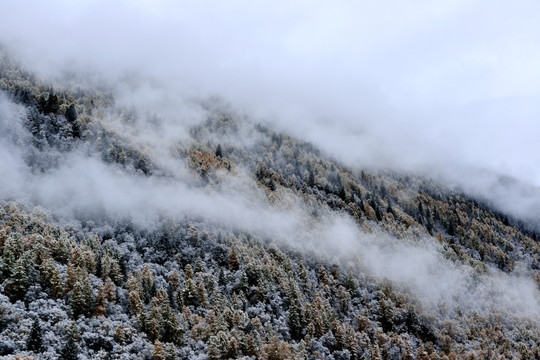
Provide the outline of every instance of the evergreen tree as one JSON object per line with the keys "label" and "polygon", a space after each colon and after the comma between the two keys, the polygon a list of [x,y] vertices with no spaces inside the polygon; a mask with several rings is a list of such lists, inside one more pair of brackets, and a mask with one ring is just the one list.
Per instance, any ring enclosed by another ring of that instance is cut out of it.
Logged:
{"label": "evergreen tree", "polygon": [[165,349],[163,343],[158,340],[157,339],[154,343],[154,349],[152,353],[152,360],[164,360],[166,359],[165,354]]}
{"label": "evergreen tree", "polygon": [[109,301],[114,303],[116,300],[117,295],[116,294],[116,287],[113,282],[108,276],[106,280],[105,279],[104,290],[105,298]]}
{"label": "evergreen tree", "polygon": [[71,326],[67,332],[64,341],[64,345],[60,351],[61,359],[64,360],[78,360],[78,355],[80,351],[78,344],[80,336],[76,323],[73,322]]}
{"label": "evergreen tree", "polygon": [[63,280],[54,260],[48,259],[41,265],[41,269],[45,284],[50,288],[51,295],[55,298],[61,297],[64,293],[65,285]]}
{"label": "evergreen tree", "polygon": [[221,144],[218,144],[217,148],[216,149],[215,154],[216,156],[221,158],[223,154]]}
{"label": "evergreen tree", "polygon": [[39,319],[36,318],[33,323],[32,326],[30,333],[28,337],[26,345],[27,345],[27,350],[37,353],[41,352],[43,344],[42,343],[42,330],[40,324]]}
{"label": "evergreen tree", "polygon": [[235,333],[231,334],[230,339],[228,345],[227,354],[227,358],[234,359],[238,358],[239,344],[239,342],[234,334]]}
{"label": "evergreen tree", "polygon": [[245,355],[257,358],[258,350],[256,342],[254,337],[253,334],[249,334],[246,339],[244,347],[244,351]]}
{"label": "evergreen tree", "polygon": [[185,275],[185,280],[190,279],[192,280],[194,275],[193,272],[193,270],[191,264],[187,264],[185,267],[184,271]]}
{"label": "evergreen tree", "polygon": [[229,258],[229,268],[231,271],[235,271],[239,270],[240,266],[240,263],[237,255],[234,248],[233,248],[230,253]]}
{"label": "evergreen tree", "polygon": [[151,299],[156,293],[156,289],[154,276],[153,272],[149,266],[147,265],[146,264],[141,273],[142,287],[143,292],[146,303],[149,303]]}
{"label": "evergreen tree", "polygon": [[0,268],[1,272],[1,280],[11,277],[14,269],[14,265],[17,260],[16,251],[14,241],[8,238],[5,242],[3,247],[2,260]]}
{"label": "evergreen tree", "polygon": [[308,181],[308,186],[311,188],[315,186],[315,179],[314,172],[312,171],[309,172]]}
{"label": "evergreen tree", "polygon": [[59,101],[58,96],[52,93],[50,93],[43,109],[44,114],[54,113],[52,114],[57,114],[59,110]]}
{"label": "evergreen tree", "polygon": [[201,307],[207,307],[208,305],[208,297],[206,289],[204,283],[200,278],[196,283],[197,291],[198,302]]}
{"label": "evergreen tree", "polygon": [[199,257],[198,257],[196,261],[194,272],[197,274],[200,273],[204,273],[205,271],[205,265],[203,260]]}
{"label": "evergreen tree", "polygon": [[184,283],[183,296],[183,301],[185,305],[197,305],[199,300],[198,295],[198,290],[195,283],[192,278],[187,278]]}
{"label": "evergreen tree", "polygon": [[304,326],[303,321],[302,306],[300,298],[300,293],[298,288],[296,284],[291,279],[290,281],[288,294],[289,300],[289,329],[290,335],[292,339],[297,340],[301,339]]}
{"label": "evergreen tree", "polygon": [[346,202],[347,199],[347,195],[345,189],[345,188],[343,185],[339,187],[338,194],[339,198]]}
{"label": "evergreen tree", "polygon": [[72,290],[70,303],[72,310],[74,319],[82,315],[89,316],[93,313],[94,309],[94,298],[90,281],[90,280],[85,270],[79,273],[82,275],[80,279],[76,281],[74,285]]}
{"label": "evergreen tree", "polygon": [[28,271],[26,267],[26,263],[24,259],[20,258],[15,264],[12,275],[8,280],[6,284],[6,290],[12,300],[21,300],[25,295],[29,285]]}
{"label": "evergreen tree", "polygon": [[183,335],[183,331],[179,323],[176,315],[168,303],[165,302],[162,307],[162,337],[163,341],[167,342],[171,342],[177,345],[181,345]]}
{"label": "evergreen tree", "polygon": [[338,310],[345,314],[347,313],[350,307],[350,303],[351,297],[349,293],[346,288],[341,285],[339,285],[338,290],[336,295],[337,301],[337,306]]}
{"label": "evergreen tree", "polygon": [[106,313],[106,300],[105,289],[103,285],[99,285],[96,301],[96,305],[95,307],[94,316],[100,317],[98,316],[104,316]]}
{"label": "evergreen tree", "polygon": [[74,103],[70,104],[66,111],[66,118],[68,121],[68,122],[72,123],[76,121],[78,116]]}
{"label": "evergreen tree", "polygon": [[222,355],[222,347],[220,342],[217,336],[211,336],[208,343],[208,359],[211,360],[217,360],[221,359]]}

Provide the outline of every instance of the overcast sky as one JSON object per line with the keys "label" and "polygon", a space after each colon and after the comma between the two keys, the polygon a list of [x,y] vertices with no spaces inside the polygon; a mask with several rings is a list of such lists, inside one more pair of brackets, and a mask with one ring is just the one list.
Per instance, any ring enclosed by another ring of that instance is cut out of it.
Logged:
{"label": "overcast sky", "polygon": [[29,67],[47,76],[53,76],[69,70],[99,73],[113,83],[133,73],[153,80],[154,98],[145,91],[130,99],[135,103],[151,102],[163,92],[187,96],[219,95],[264,121],[312,142],[350,166],[382,166],[424,171],[463,182],[473,191],[485,191],[495,180],[478,179],[471,169],[509,175],[540,187],[540,153],[538,145],[540,126],[540,3],[536,1],[297,1],[293,2],[261,1],[49,1],[45,2],[3,0],[0,4],[0,40]]}

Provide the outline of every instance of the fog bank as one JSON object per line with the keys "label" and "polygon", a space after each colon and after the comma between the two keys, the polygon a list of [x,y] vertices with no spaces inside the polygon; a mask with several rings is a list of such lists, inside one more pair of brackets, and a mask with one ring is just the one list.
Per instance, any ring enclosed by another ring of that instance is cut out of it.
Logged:
{"label": "fog bank", "polygon": [[[537,221],[540,204],[540,157],[536,144],[539,133],[540,55],[540,5],[534,1],[503,2],[459,1],[445,4],[418,0],[404,5],[388,1],[352,3],[339,0],[330,4],[302,1],[291,4],[239,1],[227,2],[118,1],[113,3],[100,0],[73,3],[61,0],[26,5],[18,1],[7,0],[0,4],[0,40],[23,64],[49,78],[64,78],[70,74],[89,75],[93,80],[114,86],[121,103],[148,109],[159,108],[162,114],[177,114],[180,110],[173,99],[191,99],[216,95],[223,97],[261,121],[309,141],[351,167],[398,168],[447,179],[472,193],[487,197],[504,211]],[[526,201],[515,195],[519,190],[503,188],[495,193],[488,191],[501,175],[512,177],[535,188]],[[490,176],[475,177],[478,170]]]}

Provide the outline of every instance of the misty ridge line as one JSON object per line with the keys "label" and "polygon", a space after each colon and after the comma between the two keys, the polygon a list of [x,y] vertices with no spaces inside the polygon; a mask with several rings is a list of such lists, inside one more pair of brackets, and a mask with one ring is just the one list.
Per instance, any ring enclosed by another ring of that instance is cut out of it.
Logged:
{"label": "misty ridge line", "polygon": [[[519,315],[532,316],[539,313],[538,292],[529,277],[501,274],[492,269],[491,274],[478,278],[469,267],[452,263],[444,259],[442,248],[433,245],[434,239],[423,242],[420,247],[414,239],[398,239],[384,233],[376,234],[365,233],[347,216],[324,210],[316,219],[310,215],[303,201],[289,192],[280,192],[272,205],[247,172],[240,169],[233,174],[221,173],[217,188],[211,189],[187,185],[186,168],[174,177],[143,176],[103,163],[99,157],[88,152],[75,149],[64,155],[59,166],[44,173],[32,173],[24,164],[25,146],[29,146],[29,136],[23,128],[24,112],[17,106],[4,99],[1,106],[2,134],[17,135],[3,137],[1,144],[3,153],[9,154],[2,172],[11,174],[11,178],[3,179],[4,194],[14,199],[26,199],[35,205],[43,206],[55,215],[69,219],[75,216],[90,217],[100,214],[110,219],[129,219],[139,226],[153,226],[161,217],[202,217],[205,221],[231,229],[240,229],[300,250],[305,253],[328,258],[335,262],[345,263],[352,258],[361,264],[361,269],[380,279],[388,279],[398,286],[404,285],[418,295],[425,306],[432,308],[444,303],[454,310],[458,307],[481,313],[506,309]],[[153,142],[148,131],[142,131],[147,146]],[[169,156],[163,164],[179,163],[179,159]],[[138,141],[137,131],[130,136],[131,141]],[[133,127],[149,125],[134,122]],[[160,151],[158,155],[163,156],[167,152]]]}

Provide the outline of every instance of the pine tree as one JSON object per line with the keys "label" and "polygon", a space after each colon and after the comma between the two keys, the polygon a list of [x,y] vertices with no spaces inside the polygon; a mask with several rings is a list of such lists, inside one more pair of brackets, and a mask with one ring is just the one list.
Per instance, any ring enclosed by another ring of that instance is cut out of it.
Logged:
{"label": "pine tree", "polygon": [[179,358],[176,346],[174,344],[168,343],[165,349],[165,360],[178,360]]}
{"label": "pine tree", "polygon": [[314,329],[314,335],[318,337],[323,336],[327,331],[329,327],[329,317],[327,311],[331,308],[329,303],[324,297],[320,291],[316,296],[312,304],[312,311],[313,317],[312,322]]}
{"label": "pine tree", "polygon": [[177,270],[173,270],[169,275],[168,277],[168,281],[171,286],[173,290],[177,290],[179,286],[180,282],[180,276]]}
{"label": "pine tree", "polygon": [[346,202],[347,199],[347,195],[345,189],[345,188],[342,184],[339,188],[338,193],[339,198]]}
{"label": "pine tree", "polygon": [[42,274],[45,278],[44,281],[48,286],[50,288],[51,294],[54,298],[60,298],[64,293],[65,285],[59,270],[56,265],[54,260],[49,259],[42,264]]}
{"label": "pine tree", "polygon": [[198,257],[196,261],[194,272],[197,274],[200,273],[204,273],[205,271],[205,265],[203,260],[199,257]]}
{"label": "pine tree", "polygon": [[[162,331],[162,325],[163,321],[162,312],[162,308],[164,300],[162,293],[161,295],[162,287],[158,292],[155,297],[153,297],[150,303],[151,305],[148,322],[149,323],[148,334],[153,341],[160,339],[160,335]],[[166,293],[164,298],[167,299]]]}
{"label": "pine tree", "polygon": [[229,258],[229,270],[234,271],[235,271],[239,270],[240,266],[240,263],[238,257],[234,248],[233,248],[230,253]]}
{"label": "pine tree", "polygon": [[257,357],[258,352],[258,348],[254,337],[253,334],[250,333],[247,337],[243,351],[245,355],[253,357]]}
{"label": "pine tree", "polygon": [[80,268],[76,266],[73,262],[69,261],[67,269],[66,272],[66,281],[65,285],[66,287],[65,291],[67,292],[72,289],[78,278],[80,278]]}
{"label": "pine tree", "polygon": [[222,355],[222,346],[217,336],[211,336],[208,343],[208,359],[211,360],[217,360],[221,359]]}
{"label": "pine tree", "polygon": [[158,340],[157,339],[154,343],[154,349],[152,353],[152,359],[155,360],[165,360],[165,349],[163,343]]}
{"label": "pine tree", "polygon": [[312,171],[309,172],[308,181],[308,186],[311,188],[315,186],[315,179],[314,172]]}
{"label": "pine tree", "polygon": [[155,295],[156,291],[155,283],[154,274],[150,267],[147,265],[145,265],[142,271],[141,276],[142,284],[142,288],[145,299],[147,303],[150,302],[151,298]]}
{"label": "pine tree", "polygon": [[6,290],[12,300],[22,300],[28,288],[30,281],[29,276],[28,261],[24,258],[20,258],[15,264],[12,275],[8,280],[6,286]]}
{"label": "pine tree", "polygon": [[208,297],[206,289],[204,283],[201,279],[199,279],[196,284],[197,290],[197,294],[199,306],[204,307],[208,307]]}
{"label": "pine tree", "polygon": [[351,357],[354,359],[358,359],[360,358],[360,354],[361,348],[354,330],[352,327],[349,327],[347,334],[347,345],[351,353]]}
{"label": "pine tree", "polygon": [[116,302],[116,287],[113,282],[108,276],[106,280],[105,279],[104,290],[105,297],[108,301],[112,302]]}
{"label": "pine tree", "polygon": [[299,276],[301,281],[301,285],[302,285],[304,291],[308,290],[309,284],[309,276],[307,270],[303,261],[301,261],[299,267]]}
{"label": "pine tree", "polygon": [[183,296],[183,301],[185,305],[197,305],[199,300],[198,295],[198,290],[193,279],[187,277],[184,283]]}
{"label": "pine tree", "polygon": [[106,299],[104,287],[103,285],[99,285],[98,291],[96,299],[96,305],[94,313],[94,316],[104,316],[106,313]]}
{"label": "pine tree", "polygon": [[223,154],[221,144],[218,144],[218,145],[215,152],[216,157],[220,157],[221,158]]}
{"label": "pine tree", "polygon": [[163,341],[167,342],[171,342],[177,345],[181,345],[182,341],[183,331],[179,323],[176,315],[169,303],[167,294],[162,287],[158,292],[159,304],[159,308],[161,320],[161,337]]}
{"label": "pine tree", "polygon": [[142,298],[142,293],[139,289],[135,288],[134,288],[130,290],[128,295],[131,307],[132,312],[138,317],[145,312],[145,309],[144,304]]}
{"label": "pine tree", "polygon": [[94,298],[91,285],[90,280],[87,273],[83,270],[81,273],[81,278],[74,283],[73,289],[71,293],[71,298],[70,303],[73,313],[73,317],[77,318],[82,315],[89,316],[93,313],[94,309]]}
{"label": "pine tree", "polygon": [[336,295],[337,301],[337,306],[338,310],[345,314],[347,313],[350,307],[350,303],[351,297],[349,293],[346,288],[341,285],[339,285],[338,290]]}
{"label": "pine tree", "polygon": [[52,253],[54,259],[62,264],[67,264],[70,258],[73,244],[67,236],[66,234],[61,234],[59,238],[53,246]]}
{"label": "pine tree", "polygon": [[78,116],[77,112],[73,103],[71,104],[70,104],[66,111],[66,113],[65,115],[67,120],[71,123],[76,121]]}
{"label": "pine tree", "polygon": [[57,95],[50,93],[43,109],[43,112],[46,114],[52,113],[54,114],[58,113],[59,107],[59,101]]}
{"label": "pine tree", "polygon": [[78,344],[80,337],[76,323],[73,322],[70,328],[67,332],[64,341],[64,345],[60,352],[61,358],[63,360],[78,360],[78,355],[80,351]]}
{"label": "pine tree", "polygon": [[290,279],[288,295],[289,299],[289,331],[292,339],[297,340],[301,339],[304,326],[303,321],[302,306],[300,298],[300,293],[298,288],[296,284]]}
{"label": "pine tree", "polygon": [[43,342],[42,341],[42,330],[40,324],[39,319],[36,318],[33,323],[32,326],[30,333],[28,337],[26,345],[27,345],[27,350],[32,351],[36,353],[38,353],[42,351]]}
{"label": "pine tree", "polygon": [[391,300],[385,300],[384,298],[380,300],[380,318],[379,320],[384,331],[387,332],[394,330],[394,308]]}
{"label": "pine tree", "polygon": [[101,252],[99,252],[96,257],[96,269],[95,273],[96,277],[101,278],[102,278],[103,271],[103,263],[102,265],[103,260],[103,256]]}
{"label": "pine tree", "polygon": [[1,269],[1,280],[3,280],[10,277],[14,269],[14,265],[17,260],[16,253],[15,245],[12,240],[8,239],[4,244],[2,256]]}
{"label": "pine tree", "polygon": [[227,353],[227,357],[232,359],[236,359],[238,357],[239,347],[239,342],[235,335],[231,334],[228,345]]}
{"label": "pine tree", "polygon": [[185,280],[189,279],[193,279],[194,273],[193,275],[193,270],[191,264],[187,264],[185,267],[184,271],[185,275]]}

